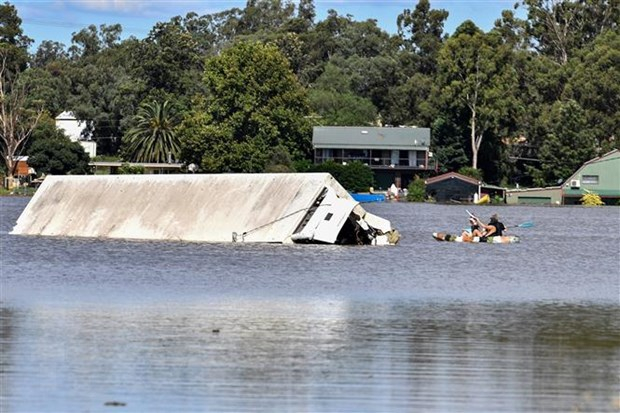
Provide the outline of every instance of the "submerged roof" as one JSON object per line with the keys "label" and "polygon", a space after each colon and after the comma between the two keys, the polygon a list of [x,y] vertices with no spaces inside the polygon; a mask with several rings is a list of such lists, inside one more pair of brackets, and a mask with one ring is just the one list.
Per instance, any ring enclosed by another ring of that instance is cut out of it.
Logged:
{"label": "submerged roof", "polygon": [[323,173],[301,174],[133,175],[48,176],[20,216],[12,233],[30,235],[94,237],[159,240],[173,240],[215,242],[233,242],[238,236],[246,242],[291,242],[291,237],[319,196],[327,189],[341,199],[354,202],[348,193],[330,174]]}

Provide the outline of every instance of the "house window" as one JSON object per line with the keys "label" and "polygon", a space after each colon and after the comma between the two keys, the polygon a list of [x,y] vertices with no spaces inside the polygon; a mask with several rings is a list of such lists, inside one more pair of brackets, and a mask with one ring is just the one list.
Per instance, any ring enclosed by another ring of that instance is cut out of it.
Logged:
{"label": "house window", "polygon": [[594,185],[598,185],[599,183],[599,176],[597,175],[582,175],[581,183],[584,184]]}

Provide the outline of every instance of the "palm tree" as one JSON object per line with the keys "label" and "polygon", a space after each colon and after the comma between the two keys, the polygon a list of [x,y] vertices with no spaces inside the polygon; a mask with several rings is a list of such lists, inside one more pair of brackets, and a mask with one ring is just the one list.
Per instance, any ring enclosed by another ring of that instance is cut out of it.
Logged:
{"label": "palm tree", "polygon": [[141,105],[135,118],[136,122],[135,126],[129,130],[125,136],[127,145],[126,149],[131,159],[136,162],[158,162],[165,163],[172,159],[178,159],[180,151],[180,145],[175,133],[175,127],[178,122],[178,118],[172,103],[164,100],[163,105],[157,102],[147,103]]}

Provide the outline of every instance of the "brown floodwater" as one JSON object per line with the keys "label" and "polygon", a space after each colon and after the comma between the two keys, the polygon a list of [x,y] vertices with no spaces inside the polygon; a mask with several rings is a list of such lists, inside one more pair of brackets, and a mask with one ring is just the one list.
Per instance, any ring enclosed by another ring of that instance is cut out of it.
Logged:
{"label": "brown floodwater", "polygon": [[432,240],[433,231],[459,232],[468,223],[464,206],[399,203],[367,204],[366,209],[392,221],[404,237],[396,247],[343,247],[339,246],[211,244],[11,236],[9,232],[28,198],[0,198],[0,411],[5,412],[283,412],[616,412],[620,410],[620,208],[474,206],[481,218],[497,211],[507,226],[533,220],[535,227],[511,230],[523,238],[520,244],[497,245],[443,243]]}

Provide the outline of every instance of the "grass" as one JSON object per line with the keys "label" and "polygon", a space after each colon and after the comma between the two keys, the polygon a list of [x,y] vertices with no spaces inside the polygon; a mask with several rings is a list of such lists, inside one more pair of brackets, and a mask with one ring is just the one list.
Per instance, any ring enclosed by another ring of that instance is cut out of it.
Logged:
{"label": "grass", "polygon": [[0,187],[0,196],[32,196],[36,192],[36,188],[28,187],[23,187],[15,188],[11,190],[9,190],[3,187]]}

